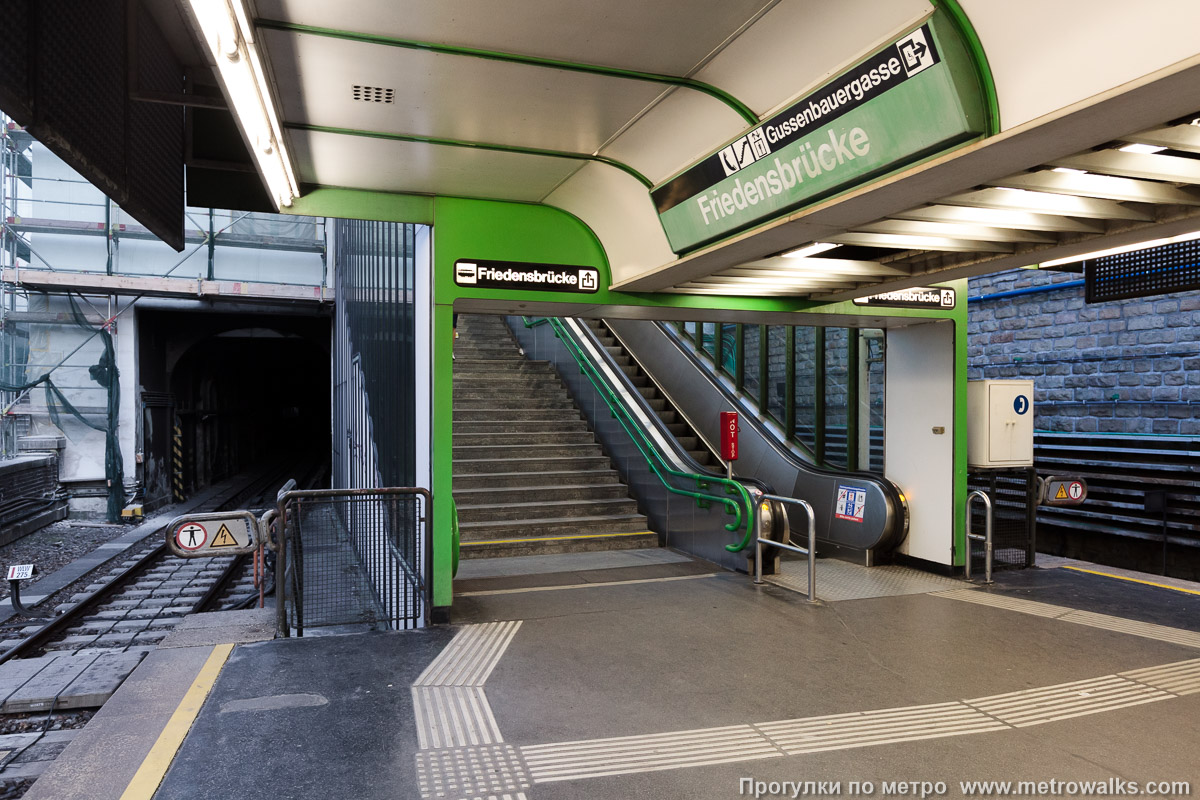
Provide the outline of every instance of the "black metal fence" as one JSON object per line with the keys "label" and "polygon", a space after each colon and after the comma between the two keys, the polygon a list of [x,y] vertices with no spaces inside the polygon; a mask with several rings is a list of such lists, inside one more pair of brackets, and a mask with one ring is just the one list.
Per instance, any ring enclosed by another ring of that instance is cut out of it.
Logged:
{"label": "black metal fence", "polygon": [[[989,495],[993,506],[993,569],[1024,568],[1034,565],[1036,543],[1037,487],[1036,472],[1031,468],[1004,470],[982,470],[970,472],[968,476],[968,490],[981,490]],[[984,573],[984,544],[968,540],[968,557],[972,559],[972,572],[978,574]],[[981,534],[985,531],[984,509],[982,503],[975,503],[972,510],[971,531]]]}
{"label": "black metal fence", "polygon": [[429,584],[425,577],[429,572],[432,501],[429,491],[417,488],[293,491],[280,496],[276,574],[284,577],[276,582],[279,633],[303,636],[306,627],[353,626],[368,629],[408,629],[427,625],[430,605]]}

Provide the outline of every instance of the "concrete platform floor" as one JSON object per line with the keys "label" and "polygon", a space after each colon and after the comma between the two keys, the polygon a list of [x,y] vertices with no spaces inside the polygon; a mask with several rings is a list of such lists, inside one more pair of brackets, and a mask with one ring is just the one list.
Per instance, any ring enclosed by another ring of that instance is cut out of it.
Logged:
{"label": "concrete platform floor", "polygon": [[[829,796],[885,796],[884,782],[945,782],[945,797],[976,796],[959,781],[1115,781],[1200,783],[1200,595],[1061,568],[1002,573],[988,590],[961,581],[929,592],[808,604],[794,591],[673,558],[606,565],[578,562],[587,580],[571,580],[570,558],[552,565],[506,566],[471,578],[476,590],[455,600],[455,625],[423,631],[268,641],[234,647],[153,797],[160,798],[480,798],[542,800],[613,798],[736,798],[771,789]],[[149,707],[194,679],[182,660],[196,647],[177,649],[169,689],[138,678],[145,665],[114,699],[129,709],[141,690]],[[37,797],[122,797],[118,794],[75,794],[39,781]],[[101,763],[73,743],[64,755]],[[43,778],[80,773],[59,763]],[[142,736],[166,732],[141,720]],[[128,755],[131,732],[114,736]],[[1159,796],[1187,796],[1177,786]],[[1025,794],[1054,796],[1050,788]]]}

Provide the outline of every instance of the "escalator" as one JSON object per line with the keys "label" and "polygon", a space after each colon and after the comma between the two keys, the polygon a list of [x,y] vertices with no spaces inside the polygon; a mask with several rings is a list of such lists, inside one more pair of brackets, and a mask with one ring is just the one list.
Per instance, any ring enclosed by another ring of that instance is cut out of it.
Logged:
{"label": "escalator", "polygon": [[[739,468],[778,487],[782,494],[806,500],[814,507],[818,539],[829,552],[830,545],[869,564],[885,559],[907,536],[908,515],[903,493],[891,482],[875,473],[827,468],[813,464],[784,443],[778,433],[759,416],[759,410],[737,394],[733,387],[714,373],[710,363],[698,357],[667,326],[660,323],[635,320],[607,320],[602,323],[619,347],[652,379],[661,393],[683,416],[692,421],[697,434],[709,442],[719,441],[719,412],[739,411],[741,432]],[[791,520],[793,529],[799,529],[804,522],[794,515]]]}
{"label": "escalator", "polygon": [[686,419],[643,370],[612,333],[603,320],[593,319],[584,321],[595,337],[609,354],[615,364],[627,375],[630,382],[639,392],[673,436],[699,466],[709,471],[721,471],[722,465],[714,453]]}
{"label": "escalator", "polygon": [[[719,411],[739,411],[742,419],[738,485],[807,500],[815,508],[817,537],[825,546],[860,554],[867,564],[887,556],[907,534],[907,516],[904,498],[894,485],[876,474],[825,469],[806,462],[784,444],[711,370],[677,341],[665,327],[653,322],[622,320],[551,320],[545,328],[513,316],[507,321],[524,348],[553,364],[587,415],[591,411],[598,436],[610,438],[605,447],[614,454],[638,449],[628,443],[628,433],[604,418],[618,415],[595,398],[605,390],[624,401],[634,421],[681,471],[691,473],[698,484],[717,480],[723,471],[712,444],[719,441]],[[732,544],[729,530],[713,529],[713,520],[681,520],[687,499],[663,494],[655,469],[636,469],[637,458],[613,458],[654,529],[665,535],[666,543],[736,569],[745,569],[745,558],[754,549],[738,547],[749,540],[748,528],[740,526]],[[805,530],[807,522],[796,513],[775,509],[771,538],[786,537],[788,516],[792,530]],[[705,501],[692,498],[694,505],[704,506]],[[623,459],[634,467],[621,469]]]}

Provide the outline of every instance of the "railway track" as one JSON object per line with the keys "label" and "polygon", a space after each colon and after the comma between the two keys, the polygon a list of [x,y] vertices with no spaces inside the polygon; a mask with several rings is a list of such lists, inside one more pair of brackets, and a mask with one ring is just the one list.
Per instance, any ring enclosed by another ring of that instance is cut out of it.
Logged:
{"label": "railway track", "polygon": [[[28,624],[19,631],[23,638],[0,654],[0,663],[50,652],[69,652],[92,648],[123,653],[134,648],[153,648],[185,615],[205,610],[213,599],[212,587],[226,585],[241,565],[232,557],[188,561],[171,556],[165,545],[165,526],[147,537],[147,545],[56,609],[57,615],[40,624]],[[286,481],[287,466],[282,465],[266,470],[212,501],[212,510],[270,505],[274,489]]]}
{"label": "railway track", "polygon": [[[248,605],[257,598],[250,556],[183,559],[171,554],[165,544],[165,525],[147,536],[139,550],[127,556],[55,609],[57,615],[45,620],[30,620],[0,627],[0,683],[0,798],[19,797],[64,745],[151,650],[188,614]],[[293,476],[301,486],[314,485],[324,471],[317,463],[292,463],[270,466],[213,498],[202,511],[249,509],[259,513],[273,506],[277,489]],[[50,750],[49,758],[39,754],[39,748]]]}

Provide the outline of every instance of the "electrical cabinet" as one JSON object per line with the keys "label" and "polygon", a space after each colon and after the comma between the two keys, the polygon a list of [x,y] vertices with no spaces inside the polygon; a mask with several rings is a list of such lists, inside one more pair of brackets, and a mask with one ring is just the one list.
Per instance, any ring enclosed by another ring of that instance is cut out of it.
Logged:
{"label": "electrical cabinet", "polygon": [[1033,380],[981,380],[968,382],[967,394],[968,406],[968,462],[970,466],[987,468],[1033,466]]}

